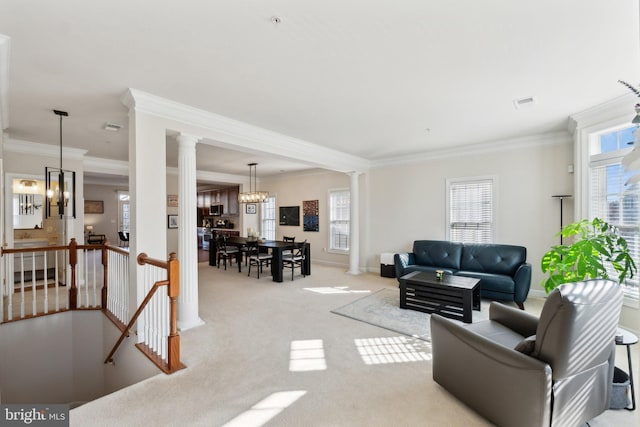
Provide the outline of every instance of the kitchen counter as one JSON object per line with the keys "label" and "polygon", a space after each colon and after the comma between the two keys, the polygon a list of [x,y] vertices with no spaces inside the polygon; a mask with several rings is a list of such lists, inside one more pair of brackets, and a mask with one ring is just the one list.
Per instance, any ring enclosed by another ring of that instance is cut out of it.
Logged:
{"label": "kitchen counter", "polygon": [[209,241],[214,239],[217,234],[225,234],[229,236],[240,236],[240,230],[236,228],[219,228],[215,227],[211,228],[202,227],[198,227],[198,247],[204,250],[209,250]]}

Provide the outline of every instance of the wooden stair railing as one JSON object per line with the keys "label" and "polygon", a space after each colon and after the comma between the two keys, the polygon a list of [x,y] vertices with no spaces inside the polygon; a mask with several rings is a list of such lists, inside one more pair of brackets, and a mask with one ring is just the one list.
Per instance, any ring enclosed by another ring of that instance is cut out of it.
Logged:
{"label": "wooden stair railing", "polygon": [[167,270],[167,275],[168,279],[155,282],[134,314],[106,359],[104,363],[113,363],[113,357],[125,337],[128,337],[131,329],[151,299],[159,288],[163,286],[167,286],[167,295],[169,299],[169,334],[167,342],[168,349],[166,362],[160,357],[144,343],[139,343],[135,346],[164,372],[170,374],[186,367],[180,361],[180,337],[177,331],[177,300],[179,293],[179,263],[174,252],[169,255],[169,260],[165,262],[150,258],[144,253],[140,253],[137,258],[138,265],[152,265]]}

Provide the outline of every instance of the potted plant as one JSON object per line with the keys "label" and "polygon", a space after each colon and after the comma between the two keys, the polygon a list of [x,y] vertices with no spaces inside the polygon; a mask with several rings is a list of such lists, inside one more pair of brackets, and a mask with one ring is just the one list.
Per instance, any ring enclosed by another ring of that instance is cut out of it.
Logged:
{"label": "potted plant", "polygon": [[610,278],[606,266],[609,265],[616,271],[618,283],[622,283],[627,278],[632,278],[637,270],[635,263],[628,251],[627,242],[620,234],[618,228],[598,218],[594,218],[592,221],[584,220],[570,224],[562,228],[558,234],[565,238],[573,238],[573,244],[554,246],[543,256],[541,262],[542,272],[549,276],[541,283],[548,294],[560,284],[598,278]]}

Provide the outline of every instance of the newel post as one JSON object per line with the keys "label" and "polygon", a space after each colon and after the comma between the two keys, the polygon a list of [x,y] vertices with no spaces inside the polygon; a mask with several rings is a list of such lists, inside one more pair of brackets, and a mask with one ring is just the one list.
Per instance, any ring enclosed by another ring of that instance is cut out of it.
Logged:
{"label": "newel post", "polygon": [[102,246],[101,251],[102,262],[103,268],[103,285],[101,295],[101,306],[102,310],[107,309],[107,295],[108,289],[107,291],[108,281],[108,261],[107,242],[105,241]]}
{"label": "newel post", "polygon": [[76,275],[77,257],[77,242],[75,238],[71,238],[69,245],[69,259],[71,282],[71,286],[69,289],[69,309],[74,311],[77,307],[77,279]]}
{"label": "newel post", "polygon": [[168,268],[168,277],[169,283],[167,291],[170,302],[170,331],[168,339],[168,363],[169,371],[172,372],[179,370],[181,365],[180,360],[180,337],[177,331],[177,301],[179,294],[180,283],[179,282],[179,263],[175,252],[169,253]]}

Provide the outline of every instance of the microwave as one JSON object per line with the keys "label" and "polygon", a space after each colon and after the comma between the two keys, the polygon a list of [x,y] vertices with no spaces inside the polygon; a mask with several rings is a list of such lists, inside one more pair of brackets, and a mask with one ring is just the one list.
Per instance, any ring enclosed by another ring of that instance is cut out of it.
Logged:
{"label": "microwave", "polygon": [[219,204],[215,205],[211,205],[210,208],[210,215],[217,216],[223,215],[223,206],[222,204]]}

